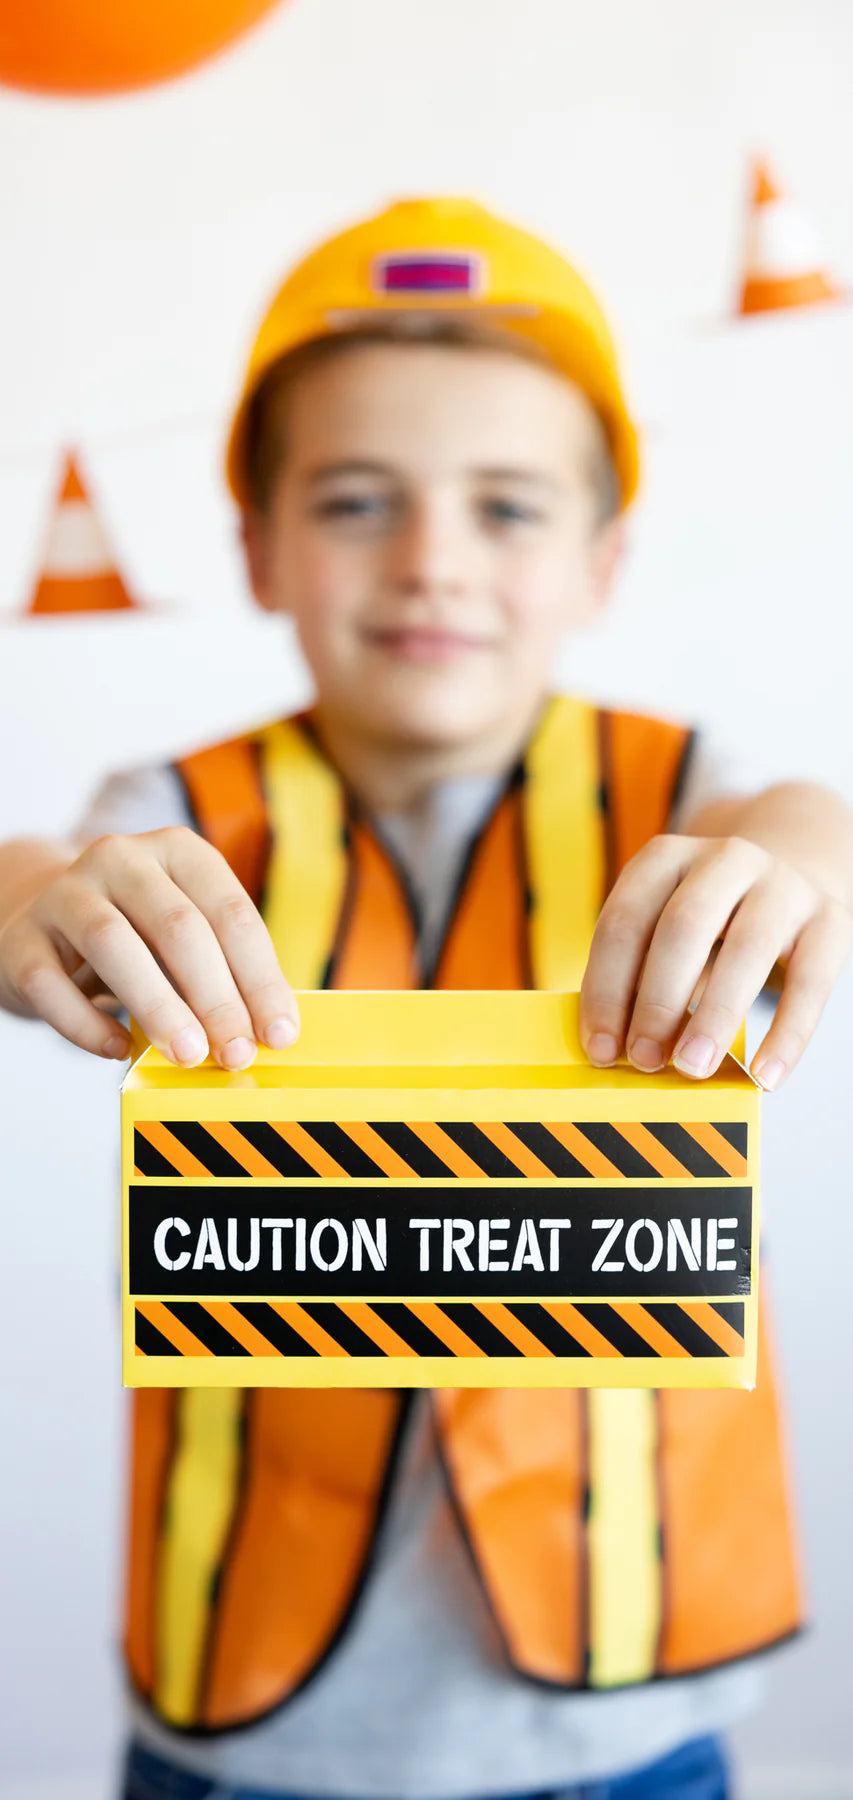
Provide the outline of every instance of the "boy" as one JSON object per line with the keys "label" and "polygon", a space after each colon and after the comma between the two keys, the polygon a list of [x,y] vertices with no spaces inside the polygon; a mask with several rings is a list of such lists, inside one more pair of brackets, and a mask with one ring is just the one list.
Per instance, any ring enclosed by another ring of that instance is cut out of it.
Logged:
{"label": "boy", "polygon": [[[109,785],[74,845],[7,845],[0,861],[0,1001],[99,1055],[125,1057],[129,1036],[103,1007],[118,1000],[176,1064],[248,1068],[259,1042],[286,1047],[299,1029],[293,986],[582,986],[582,1034],[592,1061],[711,1074],[774,966],[785,968],[778,1012],[751,1066],[764,1087],[777,1087],[804,1047],[852,940],[853,823],[841,802],[819,788],[791,784],[752,798],[719,797],[681,728],[544,697],[557,643],[604,604],[619,557],[622,513],[636,487],[637,449],[607,328],[589,290],[555,252],[468,202],[401,203],[324,245],[289,277],[260,329],[231,436],[228,464],[256,600],[295,619],[318,689],[311,717]],[[722,1800],[726,1778],[716,1736],[752,1702],[758,1652],[796,1629],[799,1614],[771,1374],[764,1351],[756,1394],[661,1395],[653,1430],[634,1393],[478,1392],[404,1398],[381,1390],[138,1395],[127,1648],[136,1701],[126,1798],[297,1794],[427,1800],[524,1793]]]}

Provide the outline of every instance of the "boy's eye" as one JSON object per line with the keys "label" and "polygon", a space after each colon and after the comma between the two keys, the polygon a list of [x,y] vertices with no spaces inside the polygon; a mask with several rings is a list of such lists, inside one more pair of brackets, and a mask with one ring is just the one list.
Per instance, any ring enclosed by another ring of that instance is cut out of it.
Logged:
{"label": "boy's eye", "polygon": [[481,512],[486,521],[491,524],[502,525],[540,523],[544,515],[539,509],[523,502],[501,497],[493,497],[481,501]]}
{"label": "boy's eye", "polygon": [[351,493],[329,496],[319,502],[316,511],[321,518],[335,519],[342,518],[359,520],[364,519],[370,520],[383,517],[387,510],[387,503],[383,496]]}

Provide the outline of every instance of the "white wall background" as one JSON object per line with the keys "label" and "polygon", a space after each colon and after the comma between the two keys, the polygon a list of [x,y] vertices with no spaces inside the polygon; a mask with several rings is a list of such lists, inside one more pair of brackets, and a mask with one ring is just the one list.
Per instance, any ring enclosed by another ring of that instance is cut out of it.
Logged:
{"label": "white wall background", "polygon": [[[390,197],[440,189],[474,192],[560,240],[601,287],[619,324],[649,440],[647,493],[634,525],[631,560],[611,618],[566,657],[563,676],[602,694],[702,719],[770,774],[807,771],[853,791],[850,719],[853,308],[724,326],[734,287],[748,150],[768,146],[820,227],[839,271],[853,277],[853,11],[838,0],[442,0],[294,0],[227,56],[181,84],[121,100],[67,104],[0,95],[0,834],[67,827],[104,769],[170,753],[268,714],[296,695],[302,678],[277,629],[249,614],[217,468],[222,420],[251,324],[284,263],[325,230]],[[119,1560],[122,1400],[118,1385],[116,1076],[32,1027],[0,1020],[0,1446],[0,1797],[4,1800],[106,1800],[121,1720],[113,1638]],[[845,983],[798,1077],[767,1109],[767,1188],[815,1621],[811,1635],[777,1661],[768,1709],[738,1740],[744,1796],[853,1796],[853,1720],[849,1700],[853,1574],[849,1552],[853,1330],[848,1295],[853,1242],[849,1135],[851,986]],[[59,444],[80,441],[130,583],[157,611],[89,623],[16,620],[32,577]]]}

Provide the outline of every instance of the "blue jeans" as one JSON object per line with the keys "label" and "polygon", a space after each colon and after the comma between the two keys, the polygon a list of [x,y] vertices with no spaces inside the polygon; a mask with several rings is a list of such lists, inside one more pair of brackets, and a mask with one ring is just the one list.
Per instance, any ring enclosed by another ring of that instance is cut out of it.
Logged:
{"label": "blue jeans", "polygon": [[[707,1737],[693,1741],[653,1764],[616,1778],[513,1797],[506,1800],[731,1800],[726,1765],[718,1740]],[[273,1794],[270,1790],[224,1787],[211,1780],[178,1768],[138,1745],[131,1745],[128,1753],[122,1800],[305,1800],[297,1795]]]}

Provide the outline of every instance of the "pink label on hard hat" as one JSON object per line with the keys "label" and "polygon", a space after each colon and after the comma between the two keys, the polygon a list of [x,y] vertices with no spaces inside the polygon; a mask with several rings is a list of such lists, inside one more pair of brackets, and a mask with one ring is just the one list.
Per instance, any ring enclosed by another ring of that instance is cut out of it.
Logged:
{"label": "pink label on hard hat", "polygon": [[371,286],[375,292],[391,294],[426,294],[473,294],[482,292],[485,282],[484,258],[472,253],[454,252],[444,253],[412,252],[383,255],[374,259],[371,268]]}

